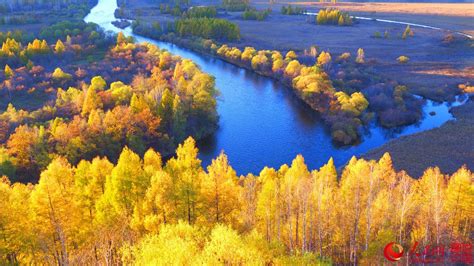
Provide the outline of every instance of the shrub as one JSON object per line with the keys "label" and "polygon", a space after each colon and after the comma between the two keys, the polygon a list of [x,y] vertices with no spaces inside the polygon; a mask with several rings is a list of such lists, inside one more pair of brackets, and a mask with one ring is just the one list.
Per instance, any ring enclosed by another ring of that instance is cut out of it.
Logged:
{"label": "shrub", "polygon": [[69,74],[64,72],[61,68],[56,68],[52,75],[53,78],[57,80],[67,80],[72,79],[72,75]]}
{"label": "shrub", "polygon": [[342,54],[337,58],[337,61],[348,61],[350,59],[351,55],[350,53],[346,52]]}
{"label": "shrub", "polygon": [[398,57],[397,60],[398,62],[404,64],[402,63],[407,63],[409,61],[409,57],[405,56],[401,55],[403,56]]}
{"label": "shrub", "polygon": [[306,11],[305,9],[297,7],[293,7],[290,5],[286,6],[282,6],[281,11],[282,14],[287,15],[299,15],[305,13]]}
{"label": "shrub", "polygon": [[413,37],[414,35],[413,31],[411,30],[410,25],[407,25],[406,29],[405,30],[402,35],[402,39],[406,39],[408,37]]}
{"label": "shrub", "polygon": [[361,64],[365,62],[365,53],[363,49],[361,48],[359,48],[357,52],[357,54],[356,63],[357,63]]}
{"label": "shrub", "polygon": [[215,7],[213,6],[206,6],[202,7],[192,7],[189,9],[184,13],[183,14],[184,17],[189,18],[202,18],[206,17],[207,18],[211,18],[216,17],[217,13],[217,11]]}
{"label": "shrub", "polygon": [[249,8],[249,4],[247,1],[243,0],[223,0],[223,7],[228,11],[243,11]]}
{"label": "shrub", "polygon": [[254,9],[248,9],[242,14],[242,18],[245,20],[256,20],[261,21],[267,18],[271,11],[272,10],[268,9],[262,11],[258,11]]}

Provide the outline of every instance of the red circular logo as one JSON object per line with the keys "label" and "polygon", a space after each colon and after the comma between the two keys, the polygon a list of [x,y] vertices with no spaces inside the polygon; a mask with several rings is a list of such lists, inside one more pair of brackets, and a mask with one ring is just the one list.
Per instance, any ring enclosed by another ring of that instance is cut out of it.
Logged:
{"label": "red circular logo", "polygon": [[[394,262],[398,261],[403,255],[404,251],[402,246],[393,242],[391,242],[385,246],[384,251],[384,256],[385,256],[387,260]],[[396,249],[398,250],[394,250],[394,246]]]}

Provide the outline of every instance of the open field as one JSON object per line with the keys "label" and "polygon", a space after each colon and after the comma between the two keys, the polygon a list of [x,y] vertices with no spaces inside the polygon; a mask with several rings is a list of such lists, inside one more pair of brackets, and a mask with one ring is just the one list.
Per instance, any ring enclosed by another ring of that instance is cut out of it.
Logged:
{"label": "open field", "polygon": [[467,165],[468,169],[474,169],[474,141],[472,137],[474,134],[474,103],[472,97],[469,102],[462,106],[453,108],[451,111],[457,120],[447,122],[441,127],[431,130],[393,140],[382,146],[369,152],[363,157],[369,159],[379,159],[386,151],[391,154],[395,168],[399,170],[404,168],[412,177],[420,177],[423,173],[424,169],[434,166],[438,166],[443,173],[453,173],[463,165]]}
{"label": "open field", "polygon": [[[472,16],[474,16],[474,3],[381,3],[383,2],[373,3],[343,2],[335,4],[327,3],[296,1],[288,1],[278,4],[289,4],[306,8],[309,11],[316,11],[323,8],[337,8],[344,11],[350,12],[351,15],[364,16],[379,19],[385,19],[401,21],[413,23],[424,24],[445,29],[456,31],[460,31],[468,34],[473,35],[474,31]],[[256,1],[252,4],[262,8],[270,7],[269,2],[260,1]],[[280,5],[274,5],[274,10],[279,10]]]}
{"label": "open field", "polygon": [[411,3],[395,2],[385,3],[379,2],[371,3],[341,2],[336,4],[327,3],[296,1],[283,2],[283,3],[297,5],[309,6],[321,8],[337,8],[345,11],[354,12],[366,12],[389,13],[419,14],[432,15],[452,16],[469,17],[474,16],[474,5],[471,3]]}

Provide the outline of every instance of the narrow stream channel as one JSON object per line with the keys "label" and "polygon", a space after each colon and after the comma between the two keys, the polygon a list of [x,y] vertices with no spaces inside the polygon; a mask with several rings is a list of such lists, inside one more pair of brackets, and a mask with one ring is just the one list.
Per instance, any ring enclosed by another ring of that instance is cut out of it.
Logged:
{"label": "narrow stream channel", "polygon": [[[238,174],[257,173],[265,166],[277,168],[283,164],[289,164],[298,153],[303,155],[310,169],[314,169],[327,162],[329,158],[333,157],[337,166],[342,165],[353,156],[358,156],[389,141],[394,138],[434,128],[453,118],[449,112],[450,104],[437,104],[428,100],[424,108],[425,118],[417,124],[395,130],[386,130],[374,125],[368,131],[359,145],[350,147],[340,148],[333,145],[329,134],[315,112],[293,96],[292,92],[280,84],[268,78],[260,76],[217,59],[207,57],[169,43],[161,42],[133,34],[130,28],[122,30],[113,26],[110,22],[115,21],[114,11],[117,7],[116,0],[99,0],[98,4],[85,19],[86,22],[93,22],[98,24],[107,31],[117,32],[122,31],[127,35],[132,36],[139,42],[149,42],[180,56],[194,61],[206,72],[216,77],[216,84],[221,94],[218,100],[219,128],[213,136],[199,143],[200,155],[204,165],[208,165],[223,149],[228,156],[231,164]],[[427,114],[431,112],[435,112],[434,117]]]}

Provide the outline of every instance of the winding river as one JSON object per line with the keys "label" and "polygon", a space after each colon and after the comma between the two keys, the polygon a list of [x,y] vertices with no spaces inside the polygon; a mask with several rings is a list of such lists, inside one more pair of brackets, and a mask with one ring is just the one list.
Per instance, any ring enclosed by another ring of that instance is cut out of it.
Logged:
{"label": "winding river", "polygon": [[[446,104],[437,104],[428,100],[424,108],[425,118],[417,124],[395,130],[386,130],[373,125],[364,136],[362,142],[356,146],[341,148],[332,144],[330,136],[316,113],[302,103],[284,86],[268,78],[263,77],[214,58],[207,57],[169,43],[161,42],[133,34],[130,28],[122,30],[114,26],[110,23],[115,20],[114,11],[117,7],[116,0],[99,0],[98,4],[91,11],[84,21],[98,23],[104,30],[115,32],[123,31],[126,35],[133,36],[139,42],[149,42],[180,56],[194,61],[206,72],[216,77],[216,84],[221,94],[218,99],[219,128],[213,136],[199,142],[200,156],[206,166],[223,150],[228,156],[231,164],[238,174],[257,173],[265,166],[278,167],[285,163],[289,164],[298,153],[303,155],[310,169],[314,169],[327,162],[329,158],[333,157],[336,165],[340,166],[353,156],[358,156],[385,143],[391,139],[437,127],[453,118],[449,111],[450,106]],[[435,116],[427,115],[431,112],[435,112]]]}

